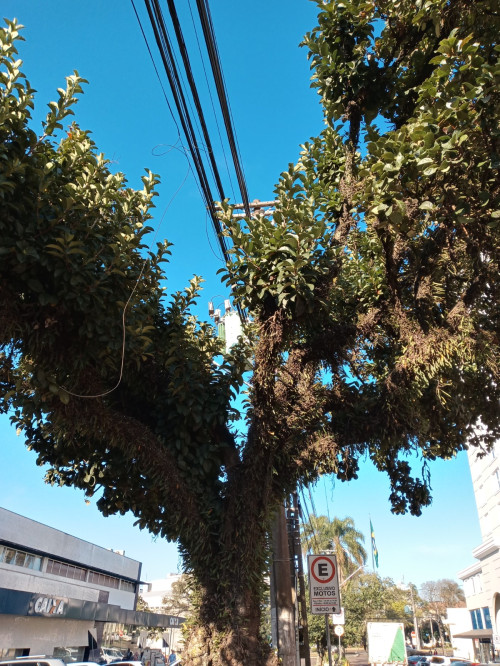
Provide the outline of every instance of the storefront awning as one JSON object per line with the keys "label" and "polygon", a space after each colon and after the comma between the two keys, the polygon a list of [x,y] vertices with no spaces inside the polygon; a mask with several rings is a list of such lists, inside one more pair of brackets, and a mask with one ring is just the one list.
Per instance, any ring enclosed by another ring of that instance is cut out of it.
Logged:
{"label": "storefront awning", "polygon": [[185,618],[154,613],[124,609],[116,605],[70,598],[50,596],[46,594],[28,592],[0,587],[0,614],[28,616],[36,616],[55,620],[60,619],[67,619],[99,621],[149,627],[170,628],[177,628],[185,622]]}
{"label": "storefront awning", "polygon": [[474,629],[458,634],[454,634],[452,638],[468,638],[472,639],[476,638],[481,639],[491,639],[493,634],[492,629]]}

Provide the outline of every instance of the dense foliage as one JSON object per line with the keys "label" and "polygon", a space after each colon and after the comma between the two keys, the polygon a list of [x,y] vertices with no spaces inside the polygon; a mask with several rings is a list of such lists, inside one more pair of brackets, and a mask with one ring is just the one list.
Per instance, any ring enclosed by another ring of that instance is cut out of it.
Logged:
{"label": "dense foliage", "polygon": [[[413,628],[413,619],[409,592],[397,585],[389,578],[383,578],[373,573],[366,573],[355,577],[347,583],[343,592],[343,603],[346,619],[344,639],[346,645],[366,646],[366,623],[372,621],[390,621],[403,622],[409,633]],[[414,596],[415,604],[419,605],[419,598],[415,591]]]}
{"label": "dense foliage", "polygon": [[[0,360],[2,403],[43,463],[50,464],[49,482],[74,485],[94,496],[104,514],[133,511],[141,527],[179,542],[186,566],[198,585],[185,664],[264,664],[269,654],[259,638],[261,582],[267,563],[267,530],[275,507],[295,485],[333,471],[340,479],[355,479],[360,458],[366,456],[390,476],[392,510],[417,514],[431,500],[427,461],[451,457],[468,444],[486,447],[500,435],[499,320],[499,49],[500,19],[495,0],[320,0],[318,25],[304,38],[325,115],[325,130],[303,146],[300,160],[281,175],[276,192],[278,207],[273,217],[234,218],[228,201],[223,203],[224,232],[234,244],[224,278],[241,306],[251,314],[247,340],[215,364],[221,349],[210,328],[188,314],[200,280],[167,302],[161,285],[167,242],[148,250],[146,238],[156,176],[146,174],[141,191],[132,190],[97,152],[88,134],[73,124],[63,137],[60,130],[84,82],[75,72],[50,108],[41,136],[29,126],[34,91],[21,73],[16,50],[18,27],[10,22],[0,33]],[[237,441],[231,429],[231,399],[240,388],[249,357],[253,363],[245,439]],[[412,470],[409,456],[420,458],[422,469]],[[480,418],[486,430],[474,428]]]}

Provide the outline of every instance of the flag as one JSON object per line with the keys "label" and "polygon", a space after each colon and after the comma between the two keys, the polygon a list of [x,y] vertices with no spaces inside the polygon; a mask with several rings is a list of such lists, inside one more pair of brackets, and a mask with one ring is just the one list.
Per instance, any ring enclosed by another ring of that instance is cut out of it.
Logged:
{"label": "flag", "polygon": [[371,544],[372,546],[372,557],[374,561],[377,568],[378,568],[379,564],[378,563],[378,552],[375,541],[375,537],[371,519],[370,520]]}

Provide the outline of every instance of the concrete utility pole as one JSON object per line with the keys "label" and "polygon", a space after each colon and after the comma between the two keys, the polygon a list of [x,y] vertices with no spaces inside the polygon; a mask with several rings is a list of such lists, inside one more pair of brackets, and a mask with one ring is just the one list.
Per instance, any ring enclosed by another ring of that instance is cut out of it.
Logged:
{"label": "concrete utility pole", "polygon": [[299,505],[297,493],[292,493],[289,512],[289,525],[292,544],[291,552],[294,554],[298,575],[298,603],[300,611],[300,621],[302,632],[303,644],[299,646],[299,664],[301,658],[304,659],[305,666],[311,666],[311,662],[307,615],[307,604],[302,552],[300,539],[299,510]]}
{"label": "concrete utility pole", "polygon": [[420,634],[419,630],[415,604],[413,592],[413,587],[411,583],[409,585],[410,592],[412,608],[414,625],[416,640],[415,646],[417,650],[421,650]]}
{"label": "concrete utility pole", "polygon": [[272,531],[272,545],[273,555],[271,575],[272,582],[271,587],[271,603],[274,603],[273,614],[275,615],[276,641],[279,657],[283,666],[297,666],[295,608],[296,598],[292,575],[292,559],[290,555],[287,530],[285,506],[280,506],[274,521]]}

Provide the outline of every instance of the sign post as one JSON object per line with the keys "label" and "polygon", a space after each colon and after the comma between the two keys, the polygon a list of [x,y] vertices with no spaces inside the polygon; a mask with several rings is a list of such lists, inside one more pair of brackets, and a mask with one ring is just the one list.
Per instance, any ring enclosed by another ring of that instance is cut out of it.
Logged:
{"label": "sign post", "polygon": [[337,625],[334,627],[334,631],[338,638],[338,660],[340,664],[341,656],[341,637],[344,633],[344,627],[341,625]]}
{"label": "sign post", "polygon": [[341,612],[340,596],[336,556],[323,554],[321,555],[308,555],[309,588],[310,590],[310,605],[312,614],[325,614],[325,619],[329,662],[329,666],[332,666],[331,644],[328,615]]}

